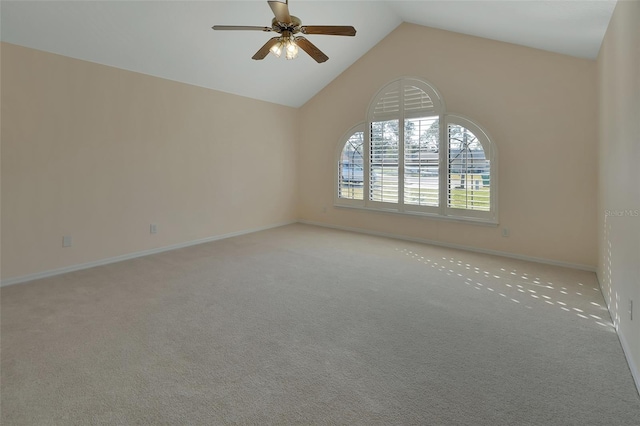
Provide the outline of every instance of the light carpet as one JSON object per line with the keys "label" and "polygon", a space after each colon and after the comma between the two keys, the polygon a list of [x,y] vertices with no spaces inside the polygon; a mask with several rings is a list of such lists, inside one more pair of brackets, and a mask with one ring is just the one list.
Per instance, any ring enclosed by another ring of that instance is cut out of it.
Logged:
{"label": "light carpet", "polygon": [[593,273],[402,241],[297,224],[2,288],[1,293],[1,419],[3,425],[252,425],[287,424],[402,425],[640,425],[640,400]]}

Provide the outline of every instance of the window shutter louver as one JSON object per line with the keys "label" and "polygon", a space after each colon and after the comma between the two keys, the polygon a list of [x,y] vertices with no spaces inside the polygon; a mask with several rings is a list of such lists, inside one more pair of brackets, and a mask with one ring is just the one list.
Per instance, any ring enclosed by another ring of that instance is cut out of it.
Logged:
{"label": "window shutter louver", "polygon": [[385,95],[378,103],[375,108],[374,115],[383,115],[391,113],[395,113],[399,112],[400,108],[400,99],[399,92],[393,92]]}
{"label": "window shutter louver", "polygon": [[413,85],[409,85],[404,87],[404,98],[403,103],[405,112],[417,111],[418,110],[422,111],[433,110],[434,108],[434,104],[429,95],[423,90]]}
{"label": "window shutter louver", "polygon": [[377,101],[373,109],[372,120],[378,120],[395,116],[397,117],[400,111],[401,94],[400,90],[400,86],[397,82],[389,87],[385,93],[378,97]]}

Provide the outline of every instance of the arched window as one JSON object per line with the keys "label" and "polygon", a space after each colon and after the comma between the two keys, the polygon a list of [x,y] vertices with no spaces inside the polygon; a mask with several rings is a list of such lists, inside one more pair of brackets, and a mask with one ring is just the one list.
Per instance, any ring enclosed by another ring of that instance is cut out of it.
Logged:
{"label": "arched window", "polygon": [[352,129],[348,134],[345,141],[340,144],[342,148],[340,152],[337,168],[338,184],[338,199],[364,200],[364,194],[363,189],[365,176],[364,165],[364,144],[365,134],[363,125],[359,125]]}
{"label": "arched window", "polygon": [[[366,127],[356,126],[339,143],[337,206],[354,206],[400,213],[426,215],[492,223],[497,223],[497,151],[487,134],[478,124],[457,114],[447,114],[444,101],[433,85],[417,78],[401,78],[386,85],[374,95],[368,110]],[[350,164],[345,170],[344,164]]]}
{"label": "arched window", "polygon": [[494,190],[496,181],[494,147],[485,132],[477,125],[468,119],[451,114],[446,116],[447,128],[447,145],[446,149],[447,167],[446,186],[447,212],[448,216],[458,216],[480,218],[491,220],[497,218],[495,214],[495,198]]}

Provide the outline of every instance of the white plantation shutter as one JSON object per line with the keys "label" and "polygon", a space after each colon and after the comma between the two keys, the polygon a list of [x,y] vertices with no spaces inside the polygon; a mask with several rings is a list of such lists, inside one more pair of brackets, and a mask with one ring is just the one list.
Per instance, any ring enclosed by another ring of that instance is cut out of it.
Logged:
{"label": "white plantation shutter", "polygon": [[370,112],[369,137],[369,200],[386,203],[398,203],[399,136],[398,119],[401,109],[401,97],[400,82],[396,81],[386,86],[378,96]]}
{"label": "white plantation shutter", "polygon": [[430,110],[434,110],[435,106],[430,96],[422,89],[408,82],[404,87],[404,101],[403,101],[405,113],[418,110],[418,111],[425,112]]}
{"label": "white plantation shutter", "polygon": [[[405,78],[392,82],[379,91],[372,102],[369,111],[369,182],[369,200],[375,203],[382,203],[393,204],[401,206],[410,200],[409,204],[420,206],[438,206],[438,159],[426,154],[427,143],[424,137],[420,149],[421,131],[426,132],[437,120],[442,106],[441,99],[433,87],[417,79]],[[437,145],[438,136],[436,131],[436,136],[431,145]],[[431,177],[427,179],[426,173],[432,173]],[[409,176],[417,169],[416,176]],[[423,179],[419,178],[422,168]],[[431,131],[438,128],[437,123]],[[412,162],[410,167],[406,161]]]}
{"label": "white plantation shutter", "polygon": [[398,179],[399,157],[399,143],[398,120],[390,120],[384,121],[372,122],[370,128],[370,178],[369,182],[370,188],[370,199],[377,202],[394,203],[398,203]]}
{"label": "white plantation shutter", "polygon": [[384,92],[377,97],[377,98],[370,117],[372,121],[381,120],[388,118],[398,117],[400,110],[400,104],[401,100],[400,91],[400,82],[394,82],[384,88]]}
{"label": "white plantation shutter", "polygon": [[[428,215],[497,224],[497,151],[487,134],[476,124],[462,116],[446,113],[443,99],[431,83],[415,78],[401,78],[387,84],[374,95],[368,109],[366,131],[357,135],[357,143],[340,143],[337,178],[338,186],[335,197],[337,205],[361,207],[392,212]],[[356,151],[362,155],[362,168],[351,159]]]}
{"label": "white plantation shutter", "polygon": [[377,116],[384,116],[389,114],[398,113],[400,110],[400,94],[397,90],[395,91],[391,91],[385,94],[375,106],[374,115]]}
{"label": "white plantation shutter", "polygon": [[410,119],[405,121],[404,149],[404,204],[437,207],[439,203],[439,139],[440,135],[439,126],[439,116]]}

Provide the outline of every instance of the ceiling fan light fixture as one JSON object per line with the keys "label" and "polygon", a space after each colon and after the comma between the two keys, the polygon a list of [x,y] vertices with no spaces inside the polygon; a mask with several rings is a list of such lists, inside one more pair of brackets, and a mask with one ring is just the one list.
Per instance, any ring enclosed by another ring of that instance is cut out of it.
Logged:
{"label": "ceiling fan light fixture", "polygon": [[282,40],[280,40],[270,48],[271,53],[272,53],[277,57],[279,58],[281,56],[284,45],[284,44]]}
{"label": "ceiling fan light fixture", "polygon": [[295,41],[291,38],[287,40],[286,45],[286,53],[285,55],[286,59],[293,59],[297,58],[299,51],[299,49]]}

